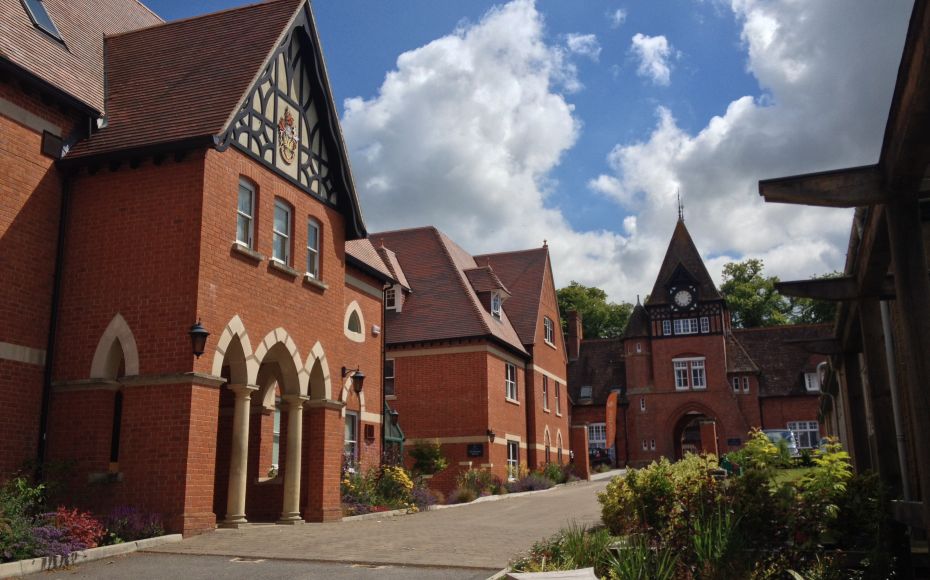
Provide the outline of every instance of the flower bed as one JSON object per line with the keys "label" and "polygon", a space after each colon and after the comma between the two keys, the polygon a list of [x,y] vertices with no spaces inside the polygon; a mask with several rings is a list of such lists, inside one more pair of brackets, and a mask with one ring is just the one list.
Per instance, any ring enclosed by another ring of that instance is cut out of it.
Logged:
{"label": "flower bed", "polygon": [[76,551],[162,535],[164,530],[159,516],[127,507],[115,508],[103,521],[84,511],[59,505],[53,512],[46,506],[46,485],[34,484],[24,477],[17,477],[10,480],[0,488],[0,562],[6,562],[45,557],[57,557],[66,558]]}

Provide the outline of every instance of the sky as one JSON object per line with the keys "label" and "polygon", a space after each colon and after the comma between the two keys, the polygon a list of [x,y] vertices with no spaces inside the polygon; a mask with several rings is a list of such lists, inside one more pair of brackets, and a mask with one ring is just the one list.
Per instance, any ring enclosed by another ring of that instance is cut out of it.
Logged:
{"label": "sky", "polygon": [[[789,281],[842,269],[852,220],[851,210],[764,204],[757,191],[759,179],[876,163],[913,1],[907,0],[516,0],[496,2],[484,0],[318,0],[312,3],[366,224],[371,232],[433,224],[474,254],[537,247],[547,240],[558,287],[576,281],[605,289],[613,301],[631,301],[650,292],[677,218],[677,197],[680,193],[686,223],[716,282],[726,262],[748,258],[762,258],[766,273]],[[147,0],[148,6],[169,20],[246,4],[249,0]]]}

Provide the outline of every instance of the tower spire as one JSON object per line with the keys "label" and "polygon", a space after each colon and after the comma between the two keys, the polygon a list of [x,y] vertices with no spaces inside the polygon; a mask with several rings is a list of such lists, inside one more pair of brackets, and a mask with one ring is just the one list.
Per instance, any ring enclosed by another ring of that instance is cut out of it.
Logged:
{"label": "tower spire", "polygon": [[684,221],[683,214],[683,205],[681,201],[680,191],[679,187],[677,192],[678,208],[678,220],[683,222]]}

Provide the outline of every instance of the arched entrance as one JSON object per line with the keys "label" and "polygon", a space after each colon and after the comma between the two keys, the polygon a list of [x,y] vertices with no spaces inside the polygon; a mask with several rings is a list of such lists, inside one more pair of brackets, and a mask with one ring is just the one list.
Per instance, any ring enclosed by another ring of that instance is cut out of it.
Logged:
{"label": "arched entrance", "polygon": [[701,452],[703,448],[701,437],[701,430],[700,426],[702,421],[710,420],[705,414],[694,411],[683,415],[676,424],[673,434],[675,445],[675,459],[682,459],[686,453],[692,453],[696,454]]}

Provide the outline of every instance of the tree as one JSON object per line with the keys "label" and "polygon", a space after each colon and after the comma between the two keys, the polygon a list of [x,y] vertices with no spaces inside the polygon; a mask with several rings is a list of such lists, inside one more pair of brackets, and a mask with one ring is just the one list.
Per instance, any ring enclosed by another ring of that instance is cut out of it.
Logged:
{"label": "tree", "polygon": [[775,284],[779,281],[777,277],[766,277],[762,274],[763,262],[758,259],[747,259],[740,262],[732,262],[725,265],[723,271],[723,281],[721,291],[726,299],[735,327],[746,328],[788,324],[791,311],[791,303],[775,289]]}
{"label": "tree", "polygon": [[[763,276],[763,261],[758,259],[747,259],[740,262],[727,263],[724,267],[721,291],[726,299],[735,326],[742,328],[769,326],[784,324],[809,324],[829,322],[835,318],[836,303],[806,298],[788,298],[780,294],[774,286],[779,280],[776,276],[769,277]],[[823,275],[813,277],[813,279],[830,278],[841,276],[837,271]]]}
{"label": "tree", "polygon": [[[632,304],[625,302],[618,303],[608,302],[606,292],[599,288],[585,286],[573,280],[569,285],[557,291],[558,303],[563,317],[570,311],[577,310],[582,318],[582,326],[584,337],[589,338],[613,338],[621,336],[626,325],[633,308]],[[565,331],[566,320],[563,318],[563,331]]]}

